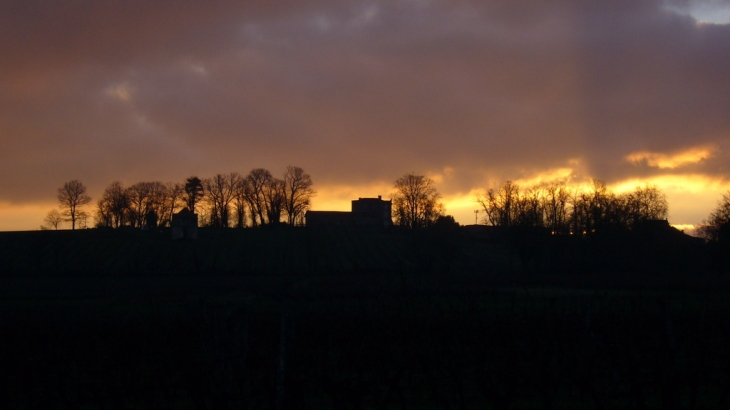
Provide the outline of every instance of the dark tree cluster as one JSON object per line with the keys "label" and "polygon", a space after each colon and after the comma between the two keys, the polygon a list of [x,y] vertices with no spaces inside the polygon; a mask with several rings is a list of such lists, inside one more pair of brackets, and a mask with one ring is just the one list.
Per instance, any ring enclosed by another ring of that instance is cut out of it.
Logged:
{"label": "dark tree cluster", "polygon": [[666,196],[656,186],[648,185],[636,187],[634,191],[623,194],[617,194],[609,190],[602,181],[594,179],[589,189],[585,190],[570,189],[564,185],[534,186],[521,190],[519,186],[511,181],[506,182],[496,189],[489,189],[486,194],[477,199],[485,214],[485,223],[497,226],[545,227],[555,234],[588,234],[603,230],[618,229],[630,229],[645,220],[667,219],[668,207]]}
{"label": "dark tree cluster", "polygon": [[704,220],[698,229],[698,235],[709,241],[715,242],[719,241],[724,242],[730,242],[730,191],[724,194],[714,210],[710,214],[708,219]]}
{"label": "dark tree cluster", "polygon": [[181,208],[182,190],[182,184],[170,183],[165,184],[159,181],[149,182],[138,182],[126,188],[122,182],[114,181],[105,190],[97,203],[96,218],[96,225],[102,227],[112,227],[116,228],[124,226],[139,227],[144,225],[163,226],[169,225],[173,213]]}
{"label": "dark tree cluster", "polygon": [[435,188],[435,182],[426,176],[410,173],[396,180],[394,187],[395,191],[392,196],[393,215],[396,225],[413,229],[428,227],[433,225],[440,217],[444,216],[445,207],[440,202],[441,196]]}
{"label": "dark tree cluster", "polygon": [[316,195],[311,177],[300,167],[288,166],[282,179],[274,177],[267,169],[255,168],[247,176],[237,173],[217,174],[209,178],[201,179],[193,175],[181,183],[142,182],[126,187],[119,181],[113,182],[106,188],[97,204],[96,217],[96,226],[117,228],[124,226],[137,227],[170,226],[173,214],[185,208],[197,213],[203,226],[224,228],[269,225],[285,222],[292,225],[303,225],[304,214],[311,205],[311,198]]}

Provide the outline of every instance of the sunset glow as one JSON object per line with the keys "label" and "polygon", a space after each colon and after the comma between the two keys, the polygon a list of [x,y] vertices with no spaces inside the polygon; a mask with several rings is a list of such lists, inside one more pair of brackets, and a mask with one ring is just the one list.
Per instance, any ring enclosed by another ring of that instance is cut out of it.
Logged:
{"label": "sunset glow", "polygon": [[370,185],[356,186],[330,186],[323,189],[318,188],[318,193],[313,199],[312,210],[343,211],[351,211],[351,201],[360,198],[373,198],[380,195],[384,200],[389,200],[392,192],[392,185],[384,182]]}
{"label": "sunset glow", "polygon": [[694,148],[674,154],[668,154],[649,152],[637,152],[627,156],[626,160],[632,163],[637,164],[646,163],[647,166],[663,169],[672,169],[691,164],[695,164],[711,157],[716,148],[712,147],[701,147]]}
{"label": "sunset glow", "polygon": [[[44,222],[43,219],[48,211],[57,207],[55,202],[27,204],[20,205],[16,204],[0,203],[0,215],[3,219],[0,219],[0,230],[9,231],[38,230]],[[65,228],[63,225],[61,228]]]}
{"label": "sunset glow", "polygon": [[[629,179],[611,184],[611,187],[618,192],[627,192],[633,190],[638,186],[642,186],[648,184],[658,186],[661,190],[681,193],[693,194],[714,193],[723,193],[730,189],[730,182],[722,179],[710,177],[706,175],[698,174],[679,175],[667,174],[644,178]],[[716,195],[719,199],[720,195]]]}

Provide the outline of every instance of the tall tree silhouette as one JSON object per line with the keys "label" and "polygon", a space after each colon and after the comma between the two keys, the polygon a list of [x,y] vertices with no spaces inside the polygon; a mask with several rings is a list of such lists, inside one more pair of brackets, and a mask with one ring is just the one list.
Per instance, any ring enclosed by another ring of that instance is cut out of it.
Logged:
{"label": "tall tree silhouette", "polygon": [[287,220],[288,224],[293,225],[298,224],[303,222],[303,216],[305,212],[311,206],[311,198],[316,195],[316,191],[312,187],[313,183],[309,174],[305,173],[302,168],[293,166],[288,166],[284,176],[284,185],[283,187],[285,199],[284,207],[287,215]]}
{"label": "tall tree silhouette", "polygon": [[246,178],[240,177],[234,186],[233,197],[234,215],[236,228],[244,228],[246,225],[246,212],[247,208],[246,187]]}
{"label": "tall tree silhouette", "polygon": [[519,198],[519,187],[511,181],[507,181],[497,189],[489,189],[486,194],[477,198],[477,202],[481,205],[486,215],[486,222],[491,225],[498,226],[511,226],[515,224]]}
{"label": "tall tree silhouette", "polygon": [[75,230],[76,222],[83,206],[91,202],[91,197],[86,194],[87,189],[79,180],[73,180],[65,183],[62,187],[58,189],[57,198],[64,215],[71,222],[72,230]]}
{"label": "tall tree silhouette", "polygon": [[97,205],[96,222],[98,226],[111,227],[117,228],[123,225],[129,216],[129,208],[130,204],[129,197],[129,193],[122,183],[118,181],[114,181],[105,189]]}
{"label": "tall tree silhouette", "polygon": [[441,197],[435,187],[434,181],[422,175],[407,174],[395,181],[394,187],[395,191],[392,197],[393,213],[396,225],[407,227],[412,229],[429,226],[435,222],[439,216],[443,215],[444,211],[444,207],[439,201]]}
{"label": "tall tree silhouette", "polygon": [[273,178],[271,174],[268,170],[261,168],[256,168],[249,173],[245,179],[245,192],[251,216],[252,225],[255,226],[266,224],[267,219],[267,215],[265,191],[267,186]]}
{"label": "tall tree silhouette", "polygon": [[281,216],[284,210],[286,200],[285,191],[285,182],[280,179],[272,177],[266,181],[263,192],[265,211],[268,224],[277,224],[281,222]]}
{"label": "tall tree silhouette", "polygon": [[211,178],[205,179],[203,183],[210,205],[210,226],[217,227],[228,227],[230,218],[230,205],[235,196],[236,189],[242,177],[237,172],[232,172],[228,174],[218,174]]}
{"label": "tall tree silhouette", "polygon": [[190,211],[195,212],[195,206],[204,196],[205,191],[202,182],[197,176],[192,176],[186,179],[184,190],[185,190],[185,197],[187,206]]}
{"label": "tall tree silhouette", "polygon": [[554,184],[546,187],[542,198],[543,208],[545,219],[545,226],[550,229],[552,233],[562,233],[564,234],[569,232],[569,200],[570,196],[568,191],[565,186]]}

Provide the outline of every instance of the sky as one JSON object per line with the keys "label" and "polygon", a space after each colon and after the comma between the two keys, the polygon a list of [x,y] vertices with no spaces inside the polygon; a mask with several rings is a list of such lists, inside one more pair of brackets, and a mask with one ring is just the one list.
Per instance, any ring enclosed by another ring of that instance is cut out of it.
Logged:
{"label": "sky", "polygon": [[312,203],[315,210],[349,210],[351,199],[391,195],[394,180],[409,172],[433,178],[448,212],[463,224],[474,223],[475,196],[510,179],[521,185],[555,182],[582,184],[596,177],[618,192],[648,183],[655,184],[669,197],[669,222],[679,227],[699,224],[730,186],[730,0],[563,0],[539,2],[523,0],[284,0],[280,1],[198,0],[0,0],[0,174],[0,230],[38,230],[46,213],[56,207],[56,189],[74,178],[84,182],[95,203],[107,185],[117,180],[129,185],[142,181],[181,182],[192,174],[202,178],[235,171],[244,174],[260,166],[281,177],[287,165],[300,166],[311,175],[318,194]]}

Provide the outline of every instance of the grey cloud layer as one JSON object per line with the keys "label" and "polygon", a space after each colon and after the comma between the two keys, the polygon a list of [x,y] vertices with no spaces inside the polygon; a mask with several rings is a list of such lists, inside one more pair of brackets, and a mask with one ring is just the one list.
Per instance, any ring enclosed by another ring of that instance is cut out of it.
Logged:
{"label": "grey cloud layer", "polygon": [[445,191],[468,190],[482,182],[481,170],[501,178],[518,178],[520,173],[565,165],[569,159],[583,159],[591,175],[609,180],[652,174],[661,170],[629,164],[623,157],[634,151],[670,152],[709,143],[720,147],[716,157],[693,171],[725,176],[730,125],[730,25],[699,25],[690,17],[670,11],[659,1],[561,1],[538,5],[531,1],[314,1],[310,2],[170,1],[119,2],[0,2],[0,53],[7,63],[0,66],[0,172],[18,176],[0,188],[0,200],[21,201],[48,198],[62,181],[78,177],[98,191],[113,180],[179,180],[191,174],[206,175],[263,166],[276,172],[289,164],[301,165],[320,183],[354,184],[393,179],[408,171],[427,172],[452,167],[457,171]]}

